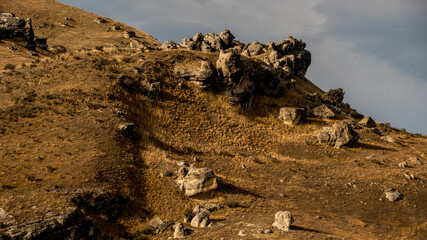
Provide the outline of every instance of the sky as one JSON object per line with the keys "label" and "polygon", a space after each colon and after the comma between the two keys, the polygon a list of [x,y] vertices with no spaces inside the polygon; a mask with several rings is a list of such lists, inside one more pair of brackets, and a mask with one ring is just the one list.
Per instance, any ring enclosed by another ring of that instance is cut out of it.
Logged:
{"label": "sky", "polygon": [[343,88],[345,92],[345,101],[359,112],[377,121],[391,123],[392,127],[402,128],[415,133],[427,134],[427,0],[362,0],[354,1],[332,0],[314,0],[310,1],[292,0],[106,0],[59,0],[60,2],[80,8],[93,13],[114,19],[144,31],[162,42],[170,40],[180,43],[181,39],[194,36],[198,32],[207,33],[214,32],[219,34],[223,29],[229,29],[239,41],[246,43],[257,41],[264,43],[272,41],[277,42],[291,36],[301,39],[307,43],[306,49],[312,53],[312,63],[308,70],[306,77],[325,91],[337,88]]}

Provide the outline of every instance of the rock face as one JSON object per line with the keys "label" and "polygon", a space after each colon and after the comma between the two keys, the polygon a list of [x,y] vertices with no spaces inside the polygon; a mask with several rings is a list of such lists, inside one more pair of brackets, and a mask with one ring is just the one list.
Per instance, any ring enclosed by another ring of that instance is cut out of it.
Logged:
{"label": "rock face", "polygon": [[[0,39],[4,38],[5,39],[13,39],[17,43],[22,43],[21,45],[29,49],[35,49],[38,43],[35,37],[32,25],[31,19],[24,19],[17,17],[12,13],[0,13]],[[40,38],[39,43],[44,49],[48,48],[43,45],[46,44],[46,39]]]}
{"label": "rock face", "polygon": [[205,90],[210,88],[216,83],[217,77],[217,72],[215,68],[213,66],[211,62],[207,61],[201,61],[199,67],[189,66],[191,67],[177,67],[174,69],[174,73],[180,77],[185,79],[189,81],[193,84]]}
{"label": "rock face", "polygon": [[352,128],[348,123],[344,122],[338,122],[340,123],[336,123],[331,127],[324,127],[322,132],[318,135],[316,136],[318,141],[321,143],[325,143],[335,147],[337,148],[341,148],[343,146],[350,146],[348,147],[354,146],[357,142],[359,138],[359,136]]}
{"label": "rock face", "polygon": [[360,122],[359,120],[359,125],[364,126],[369,128],[373,128],[376,127],[376,123],[372,118],[368,116],[368,117],[363,118]]}
{"label": "rock face", "polygon": [[297,125],[305,120],[306,116],[306,110],[303,108],[283,107],[284,108],[280,108],[280,112],[279,119],[283,121],[285,124],[290,125]]}
{"label": "rock face", "polygon": [[273,226],[278,228],[283,231],[289,231],[289,228],[293,220],[291,213],[288,211],[280,211],[275,214],[275,222],[272,224]]}
{"label": "rock face", "polygon": [[178,180],[179,185],[184,194],[191,197],[199,194],[208,192],[214,190],[218,188],[217,178],[211,169],[205,168],[190,168],[186,176],[182,179]]}
{"label": "rock face", "polygon": [[47,240],[66,239],[74,240],[87,239],[104,239],[104,237],[95,232],[94,225],[92,219],[84,214],[82,211],[76,208],[70,208],[64,215],[57,215],[44,219],[16,226],[9,227],[0,233],[0,239],[21,240],[19,239],[34,240],[43,239]]}

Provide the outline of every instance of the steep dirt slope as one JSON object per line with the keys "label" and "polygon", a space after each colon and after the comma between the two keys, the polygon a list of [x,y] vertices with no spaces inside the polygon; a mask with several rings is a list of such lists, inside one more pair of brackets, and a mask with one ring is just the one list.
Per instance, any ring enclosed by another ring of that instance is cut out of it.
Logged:
{"label": "steep dirt slope", "polygon": [[[70,51],[85,48],[92,49],[96,46],[101,46],[124,45],[129,43],[129,39],[124,38],[123,31],[128,30],[135,31],[137,36],[136,38],[148,46],[155,46],[160,43],[151,36],[141,31],[108,18],[104,18],[108,22],[100,24],[94,21],[100,16],[84,11],[81,9],[65,5],[54,0],[21,0],[17,1],[14,0],[10,1],[0,1],[0,12],[10,12],[21,18],[32,18],[33,28],[36,36],[48,38],[48,45],[51,46],[58,44],[65,46]],[[0,68],[3,69],[4,65],[9,63],[17,65],[29,60],[34,60],[38,58],[30,56],[23,50],[10,52],[6,47],[11,44],[4,40],[0,42]],[[112,28],[115,24],[121,26],[121,30],[113,31]],[[69,26],[61,26],[60,23],[67,23]],[[40,52],[41,55],[49,53]],[[65,17],[71,19],[66,21]]]}
{"label": "steep dirt slope", "polygon": [[[185,225],[195,231],[185,239],[423,239],[427,237],[427,190],[425,184],[427,177],[427,137],[392,128],[385,124],[378,124],[377,130],[360,127],[356,129],[362,138],[354,148],[337,149],[314,142],[312,136],[337,121],[349,120],[350,116],[342,114],[333,120],[310,118],[302,125],[287,127],[278,118],[280,107],[289,106],[303,107],[311,103],[306,94],[323,92],[307,79],[297,79],[296,88],[285,89],[283,98],[254,97],[254,111],[246,113],[231,105],[223,94],[203,91],[173,73],[174,66],[189,64],[202,60],[208,60],[215,64],[218,54],[179,50],[169,51],[142,52],[138,50],[109,47],[94,49],[102,43],[93,43],[91,48],[40,59],[0,73],[0,207],[13,217],[14,224],[27,222],[64,211],[73,204],[69,201],[74,195],[87,190],[105,189],[119,194],[128,200],[118,221],[110,222],[101,217],[94,216],[97,228],[116,239],[166,239],[172,236],[171,228],[158,236],[146,226],[156,215],[165,220],[182,221],[185,213],[197,205],[208,202],[220,204],[221,209],[212,214],[211,219],[218,224],[212,228],[195,228]],[[202,197],[190,198],[183,195],[175,182],[180,160],[212,169],[220,179],[220,189]],[[291,211],[295,220],[290,232],[284,233],[272,227],[275,212],[284,210]],[[161,91],[158,99],[151,99],[141,88],[145,83],[161,82]],[[137,135],[125,138],[116,129],[123,122],[135,122]],[[383,195],[386,188],[395,188],[404,195],[402,201],[388,202]],[[68,49],[89,48],[80,43],[87,39],[74,37]],[[100,34],[109,33],[91,20],[93,15],[81,12]],[[53,1],[36,1],[47,8],[64,6]],[[378,135],[378,129],[394,138],[395,142],[387,142]],[[45,33],[62,37],[56,26]],[[123,38],[117,35],[117,39],[111,39],[111,45],[119,45]],[[250,233],[245,238],[236,235],[241,229]],[[49,18],[48,13],[40,13],[38,22]],[[404,173],[414,174],[415,180],[406,179]],[[412,156],[419,158],[423,164],[408,160]],[[272,229],[272,234],[256,233],[261,230]],[[401,168],[397,164],[407,161],[408,168]],[[1,2],[2,9],[10,4]],[[62,21],[62,15],[52,22]],[[75,36],[84,36],[84,30]],[[23,9],[16,7],[15,14]],[[195,155],[200,161],[194,162]],[[70,30],[81,31],[77,27]]]}

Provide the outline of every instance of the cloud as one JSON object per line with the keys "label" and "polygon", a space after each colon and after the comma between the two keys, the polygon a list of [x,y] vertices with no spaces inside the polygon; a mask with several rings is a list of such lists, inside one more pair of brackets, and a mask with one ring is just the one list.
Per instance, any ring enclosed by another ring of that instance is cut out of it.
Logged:
{"label": "cloud", "polygon": [[332,36],[343,41],[350,42],[354,44],[357,51],[376,58],[380,61],[386,62],[410,75],[427,81],[427,68],[425,67],[427,62],[427,14],[425,14],[427,7],[427,2],[420,0],[411,1],[401,0],[380,0],[372,1],[362,0],[356,1],[324,0],[315,8],[318,12],[326,17],[326,21],[323,25],[323,30],[322,34]]}

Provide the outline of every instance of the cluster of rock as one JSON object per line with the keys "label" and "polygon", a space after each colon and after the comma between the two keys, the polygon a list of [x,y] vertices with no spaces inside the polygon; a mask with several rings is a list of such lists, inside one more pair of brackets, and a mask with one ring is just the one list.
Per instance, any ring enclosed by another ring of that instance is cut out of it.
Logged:
{"label": "cluster of rock", "polygon": [[205,35],[198,33],[192,38],[184,38],[179,45],[172,41],[167,41],[160,47],[165,50],[171,49],[184,48],[190,50],[206,52],[222,52],[220,51],[233,52],[246,56],[257,56],[265,53],[264,59],[266,63],[275,69],[278,74],[284,79],[288,79],[294,76],[300,77],[304,77],[311,62],[311,53],[305,49],[306,44],[302,41],[296,39],[291,36],[277,43],[271,42],[266,45],[256,42],[245,44],[235,40],[234,35],[228,30],[223,30],[219,35],[215,33],[209,33]]}
{"label": "cluster of rock", "polygon": [[47,49],[47,45],[46,38],[35,37],[32,25],[31,19],[25,19],[17,17],[12,13],[0,13],[0,39],[10,39],[19,44],[29,49],[34,49],[38,47],[42,49]]}

